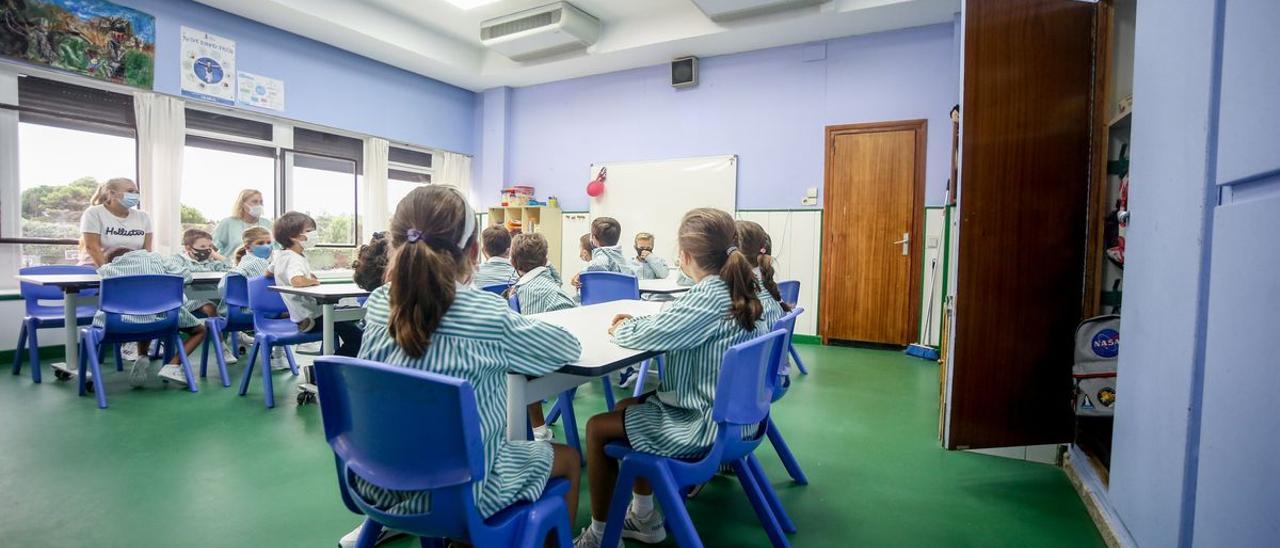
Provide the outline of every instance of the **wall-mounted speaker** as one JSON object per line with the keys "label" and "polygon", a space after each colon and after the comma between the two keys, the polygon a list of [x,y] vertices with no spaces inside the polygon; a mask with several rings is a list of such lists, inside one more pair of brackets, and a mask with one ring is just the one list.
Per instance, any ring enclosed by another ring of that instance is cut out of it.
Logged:
{"label": "wall-mounted speaker", "polygon": [[698,83],[698,58],[694,56],[688,56],[674,59],[671,63],[671,83],[673,87],[680,88],[695,87]]}

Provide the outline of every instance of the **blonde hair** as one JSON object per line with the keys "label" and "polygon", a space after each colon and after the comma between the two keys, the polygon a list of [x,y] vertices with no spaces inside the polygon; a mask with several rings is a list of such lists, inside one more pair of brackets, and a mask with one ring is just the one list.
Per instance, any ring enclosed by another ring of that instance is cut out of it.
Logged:
{"label": "blonde hair", "polygon": [[245,229],[242,233],[242,244],[234,251],[234,258],[235,264],[239,264],[248,250],[253,241],[272,236],[271,232],[265,228],[258,226],[253,226]]}
{"label": "blonde hair", "polygon": [[91,205],[105,205],[109,200],[109,193],[113,191],[121,193],[121,189],[129,185],[135,185],[134,181],[128,178],[119,177],[121,178],[113,178],[99,185],[95,191],[91,199]]}
{"label": "blonde hair", "polygon": [[238,195],[231,213],[231,217],[239,218],[246,213],[245,203],[255,195],[261,198],[262,194],[259,190],[253,189],[243,189]]}

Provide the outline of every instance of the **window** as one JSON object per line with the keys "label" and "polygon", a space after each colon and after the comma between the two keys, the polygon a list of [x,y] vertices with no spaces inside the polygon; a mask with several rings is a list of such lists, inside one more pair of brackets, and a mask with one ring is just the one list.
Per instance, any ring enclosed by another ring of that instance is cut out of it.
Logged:
{"label": "window", "polygon": [[184,152],[181,197],[181,229],[202,228],[212,233],[218,222],[232,214],[235,201],[243,189],[255,189],[263,194],[265,216],[274,218],[274,206],[276,171],[275,148],[221,141],[188,135]]}
{"label": "window", "polygon": [[358,226],[357,221],[359,184],[354,160],[315,155],[298,152],[287,152],[286,156],[288,168],[286,183],[287,209],[306,213],[315,219],[320,240],[317,248],[307,253],[314,269],[348,268],[354,259],[357,243]]}
{"label": "window", "polygon": [[20,244],[21,264],[27,266],[46,264],[75,264],[77,257],[80,219],[99,183],[118,176],[136,179],[137,159],[131,97],[32,77],[19,79],[19,118],[18,131],[19,203],[16,211],[5,210],[8,215],[17,214],[18,224],[4,223],[10,232],[0,235],[6,241]]}
{"label": "window", "polygon": [[432,161],[432,154],[409,149],[391,147],[389,151],[389,162],[387,195],[388,199],[388,213],[393,214],[401,200],[416,187],[431,183],[432,177],[431,169]]}

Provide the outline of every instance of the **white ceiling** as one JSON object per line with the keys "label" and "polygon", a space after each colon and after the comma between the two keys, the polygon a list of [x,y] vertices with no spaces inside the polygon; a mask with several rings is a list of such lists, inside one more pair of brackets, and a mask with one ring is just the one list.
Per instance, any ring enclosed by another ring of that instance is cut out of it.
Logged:
{"label": "white ceiling", "polygon": [[552,0],[505,0],[464,11],[443,0],[197,0],[202,3],[454,85],[476,91],[499,86],[522,86],[663,63],[682,55],[710,56],[951,21],[960,0],[832,0],[818,6],[726,23],[711,22],[690,0],[569,0],[601,21],[603,28],[598,42],[588,50],[520,64],[484,48],[479,41],[480,21],[549,3]]}

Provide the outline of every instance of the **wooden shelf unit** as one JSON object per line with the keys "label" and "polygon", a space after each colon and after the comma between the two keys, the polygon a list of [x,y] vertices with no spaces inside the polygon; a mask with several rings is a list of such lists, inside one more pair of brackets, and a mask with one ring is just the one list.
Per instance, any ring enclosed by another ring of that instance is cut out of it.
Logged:
{"label": "wooden shelf unit", "polygon": [[557,207],[543,206],[493,206],[488,209],[488,220],[490,224],[501,224],[505,227],[510,220],[520,220],[522,233],[537,233],[543,235],[548,244],[548,260],[558,271],[564,272],[561,264],[562,246],[562,230],[563,216],[562,211]]}

